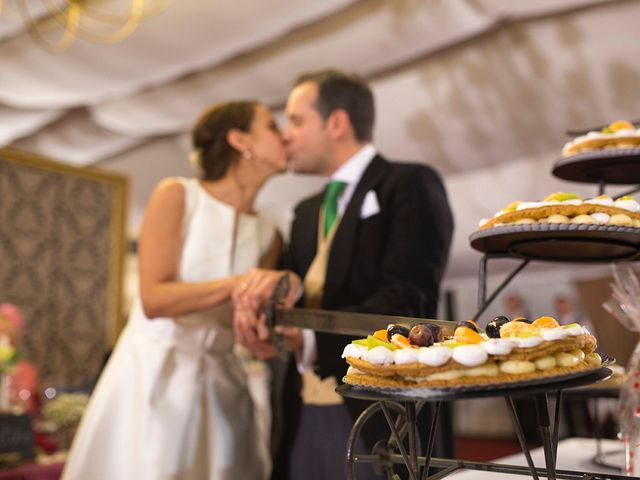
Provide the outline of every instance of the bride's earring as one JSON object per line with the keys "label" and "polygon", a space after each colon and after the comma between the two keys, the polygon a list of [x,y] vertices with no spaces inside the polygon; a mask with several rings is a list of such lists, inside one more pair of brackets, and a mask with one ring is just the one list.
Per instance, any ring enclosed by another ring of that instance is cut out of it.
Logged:
{"label": "bride's earring", "polygon": [[252,154],[250,150],[246,149],[248,150],[244,150],[242,154],[243,158],[248,160],[252,158]]}
{"label": "bride's earring", "polygon": [[202,151],[200,148],[196,148],[190,152],[189,156],[189,160],[193,168],[197,170],[201,170],[202,168]]}

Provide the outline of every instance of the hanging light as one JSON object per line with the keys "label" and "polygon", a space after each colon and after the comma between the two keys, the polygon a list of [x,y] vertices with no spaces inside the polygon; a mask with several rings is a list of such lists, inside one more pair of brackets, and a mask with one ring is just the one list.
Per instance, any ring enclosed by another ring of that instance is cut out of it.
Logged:
{"label": "hanging light", "polygon": [[171,0],[40,0],[40,12],[34,12],[33,6],[28,5],[28,0],[13,0],[13,8],[9,8],[6,1],[0,0],[0,13],[11,19],[21,21],[26,31],[39,46],[52,53],[60,53],[66,51],[77,38],[96,44],[113,44],[122,41],[132,35],[141,22],[161,13],[170,5]]}

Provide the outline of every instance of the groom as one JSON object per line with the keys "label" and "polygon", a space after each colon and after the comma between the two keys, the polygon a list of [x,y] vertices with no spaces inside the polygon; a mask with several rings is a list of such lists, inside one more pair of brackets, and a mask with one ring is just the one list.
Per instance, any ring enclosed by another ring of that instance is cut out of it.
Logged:
{"label": "groom", "polygon": [[[325,190],[303,201],[296,207],[289,244],[282,267],[296,273],[304,286],[304,294],[299,303],[302,307],[430,318],[436,317],[440,282],[446,265],[453,229],[453,220],[442,181],[434,170],[424,165],[390,162],[380,155],[371,143],[374,121],[374,99],[370,88],[359,77],[333,70],[305,73],[295,81],[286,106],[288,124],[283,134],[290,160],[296,172],[322,175],[329,179]],[[335,479],[344,478],[344,456],[349,431],[366,404],[352,400],[345,400],[333,391],[347,370],[341,350],[354,338],[306,330],[288,330],[287,335],[295,351],[295,361],[289,362],[283,395],[286,420],[274,467],[273,479],[300,478]],[[265,351],[250,322],[237,315],[236,328],[240,341],[255,351]],[[256,280],[242,293],[254,306],[266,298],[274,283]],[[381,438],[367,439],[370,445]]]}

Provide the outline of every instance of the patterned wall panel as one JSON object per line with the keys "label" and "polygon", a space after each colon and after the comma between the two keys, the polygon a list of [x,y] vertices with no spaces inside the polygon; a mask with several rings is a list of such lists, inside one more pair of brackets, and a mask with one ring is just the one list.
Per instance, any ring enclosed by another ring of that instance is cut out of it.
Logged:
{"label": "patterned wall panel", "polygon": [[26,319],[23,347],[24,355],[38,367],[42,379],[49,384],[71,388],[83,387],[92,382],[101,366],[104,353],[109,349],[122,325],[122,317],[120,308],[123,264],[125,249],[124,229],[127,187],[126,178],[92,169],[70,167],[15,150],[0,148],[0,302],[14,303],[24,312]]}

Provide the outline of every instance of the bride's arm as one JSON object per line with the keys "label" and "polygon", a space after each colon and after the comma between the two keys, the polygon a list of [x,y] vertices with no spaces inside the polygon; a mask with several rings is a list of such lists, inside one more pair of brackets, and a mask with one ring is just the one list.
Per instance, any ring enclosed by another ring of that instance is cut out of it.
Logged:
{"label": "bride's arm", "polygon": [[283,245],[283,241],[282,236],[278,230],[275,230],[272,241],[268,250],[263,256],[260,261],[260,268],[269,269],[276,269],[278,265],[280,257],[282,253]]}
{"label": "bride's arm", "polygon": [[138,247],[141,298],[145,315],[149,318],[177,316],[209,309],[229,299],[239,277],[233,276],[218,280],[196,283],[182,283],[176,281],[182,252],[182,242],[181,233],[185,202],[185,189],[176,179],[167,179],[160,183],[153,192],[146,208],[140,233]]}

